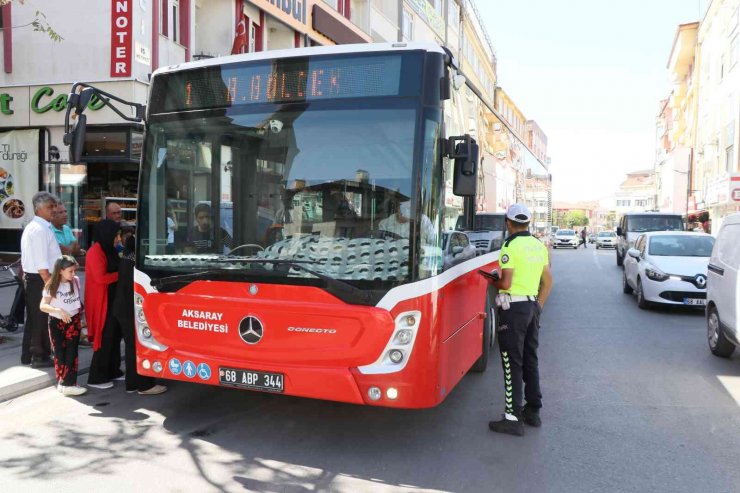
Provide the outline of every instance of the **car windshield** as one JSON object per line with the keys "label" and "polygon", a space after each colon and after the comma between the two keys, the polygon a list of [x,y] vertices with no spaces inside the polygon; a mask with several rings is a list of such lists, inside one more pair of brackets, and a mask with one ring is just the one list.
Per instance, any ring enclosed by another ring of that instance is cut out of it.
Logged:
{"label": "car windshield", "polygon": [[668,235],[654,236],[650,239],[649,252],[650,256],[667,256],[690,257],[710,257],[714,243],[714,238],[710,236]]}
{"label": "car windshield", "polygon": [[573,230],[559,230],[556,234],[556,236],[573,236],[575,235],[575,231]]}
{"label": "car windshield", "polygon": [[603,238],[611,238],[616,236],[616,234],[612,232],[603,232],[598,234],[598,237]]}
{"label": "car windshield", "polygon": [[640,232],[663,231],[680,231],[684,229],[682,218],[679,216],[653,215],[641,215],[639,216],[629,216],[627,223],[628,232]]}

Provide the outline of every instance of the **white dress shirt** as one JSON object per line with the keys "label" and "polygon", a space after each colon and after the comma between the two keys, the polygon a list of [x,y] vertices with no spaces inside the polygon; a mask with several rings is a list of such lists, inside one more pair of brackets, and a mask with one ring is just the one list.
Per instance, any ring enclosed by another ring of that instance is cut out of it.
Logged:
{"label": "white dress shirt", "polygon": [[51,223],[38,216],[34,216],[34,219],[25,228],[22,234],[21,241],[21,263],[24,272],[31,274],[37,274],[40,270],[46,269],[51,275],[55,262],[62,254],[55,235],[51,229]]}

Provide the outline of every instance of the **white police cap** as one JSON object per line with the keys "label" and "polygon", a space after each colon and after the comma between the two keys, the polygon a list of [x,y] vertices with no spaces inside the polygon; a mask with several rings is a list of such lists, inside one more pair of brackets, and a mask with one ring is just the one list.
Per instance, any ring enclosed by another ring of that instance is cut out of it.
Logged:
{"label": "white police cap", "polygon": [[516,203],[513,204],[507,209],[506,216],[511,221],[519,223],[526,223],[530,222],[531,218],[531,214],[529,210],[525,205]]}

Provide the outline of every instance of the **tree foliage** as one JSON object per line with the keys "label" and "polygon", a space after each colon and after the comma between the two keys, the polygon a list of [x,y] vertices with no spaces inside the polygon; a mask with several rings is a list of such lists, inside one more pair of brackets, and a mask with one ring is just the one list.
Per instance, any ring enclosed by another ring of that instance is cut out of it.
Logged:
{"label": "tree foliage", "polygon": [[[14,26],[10,26],[10,28],[15,29],[32,26],[34,32],[42,32],[49,36],[50,39],[55,42],[61,42],[64,38],[52,28],[43,12],[36,10],[32,21],[22,25]],[[24,4],[26,0],[0,0],[0,6],[6,5],[14,1],[19,4]]]}
{"label": "tree foliage", "polygon": [[566,213],[563,218],[563,222],[570,228],[578,226],[585,226],[589,224],[589,219],[583,211],[577,210],[571,210]]}

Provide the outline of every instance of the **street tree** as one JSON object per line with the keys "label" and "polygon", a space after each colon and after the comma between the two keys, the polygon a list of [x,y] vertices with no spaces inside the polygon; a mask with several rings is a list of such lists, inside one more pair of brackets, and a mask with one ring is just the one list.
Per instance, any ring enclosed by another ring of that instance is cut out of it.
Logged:
{"label": "street tree", "polygon": [[[47,34],[52,41],[56,42],[60,42],[64,39],[59,33],[54,30],[48,22],[44,13],[36,9],[33,20],[25,24],[14,26],[8,26],[12,29],[17,29],[32,26],[33,31]],[[0,0],[0,7],[14,2],[23,5],[26,0]]]}
{"label": "street tree", "polygon": [[568,227],[571,228],[578,226],[585,226],[589,224],[589,219],[583,211],[577,210],[571,210],[566,213],[563,220]]}

